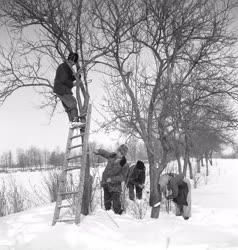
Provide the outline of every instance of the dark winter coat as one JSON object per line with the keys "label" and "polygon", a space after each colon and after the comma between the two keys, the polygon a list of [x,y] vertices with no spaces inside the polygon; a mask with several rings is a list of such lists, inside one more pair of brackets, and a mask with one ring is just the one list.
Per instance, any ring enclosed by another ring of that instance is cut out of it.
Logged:
{"label": "dark winter coat", "polygon": [[183,181],[184,179],[184,175],[182,174],[168,174],[171,175],[171,179],[169,181],[167,185],[167,189],[173,193],[166,198],[172,198],[174,202],[178,204],[179,205],[188,205],[187,202],[188,188],[187,184]]}
{"label": "dark winter coat", "polygon": [[128,176],[127,179],[127,186],[132,185],[138,186],[144,184],[145,182],[145,167],[141,168],[143,169],[137,167],[137,165],[132,165],[129,170]]}
{"label": "dark winter coat", "polygon": [[69,65],[65,62],[61,64],[60,64],[57,69],[55,78],[54,83],[54,92],[59,95],[72,94],[72,89],[74,85],[73,84],[73,80],[74,82],[75,78],[71,69]]}
{"label": "dark winter coat", "polygon": [[[101,149],[99,149],[97,153],[99,155],[107,159],[108,161],[107,165],[102,175],[102,179],[101,184],[103,186],[107,186],[110,192],[122,192],[121,183],[126,180],[126,178],[128,171],[128,165],[125,160],[125,157],[121,158],[117,153],[111,153],[105,150]],[[111,180],[110,182],[106,182],[109,177]]]}

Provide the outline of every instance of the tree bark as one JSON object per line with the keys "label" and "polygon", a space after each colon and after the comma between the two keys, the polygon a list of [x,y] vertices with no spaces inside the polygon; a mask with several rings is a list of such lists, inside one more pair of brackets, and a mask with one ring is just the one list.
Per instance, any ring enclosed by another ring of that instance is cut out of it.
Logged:
{"label": "tree bark", "polygon": [[177,153],[175,153],[175,155],[178,165],[178,171],[180,175],[182,172],[182,167],[180,157],[181,156]]}
{"label": "tree bark", "polygon": [[196,165],[197,169],[197,173],[201,173],[201,168],[199,155],[196,160],[197,166]]}
{"label": "tree bark", "polygon": [[161,194],[158,183],[158,176],[159,178],[158,172],[158,168],[156,168],[155,159],[154,155],[147,150],[148,155],[148,159],[150,168],[150,195],[149,204],[152,208],[151,213],[151,218],[159,218],[160,209],[161,195]]}
{"label": "tree bark", "polygon": [[81,213],[84,215],[88,215],[90,210],[91,199],[92,195],[92,188],[93,178],[90,174],[90,166],[89,153],[87,156],[87,161],[85,173],[84,189],[83,193],[82,206]]}
{"label": "tree bark", "polygon": [[[83,193],[82,204],[81,213],[84,215],[88,215],[90,210],[90,206],[92,194],[92,188],[93,178],[90,174],[90,160],[89,153],[88,151],[87,156],[86,165],[84,183],[84,189]],[[86,122],[86,117],[84,116],[79,118],[82,123],[84,123]],[[80,111],[79,101],[78,99],[78,105],[80,112],[81,115],[84,114],[82,108]],[[80,133],[82,134],[85,132],[85,128],[84,127],[80,129]],[[79,91],[80,90],[76,91],[79,92]],[[87,108],[88,110],[88,107]],[[87,110],[86,111],[87,113]],[[83,141],[82,142],[83,144]]]}
{"label": "tree bark", "polygon": [[187,173],[188,159],[186,150],[185,149],[184,160],[183,171],[183,175],[185,175],[185,177]]}
{"label": "tree bark", "polygon": [[208,153],[205,153],[205,158],[206,172],[206,176],[210,175],[209,174],[209,168],[208,157]]}
{"label": "tree bark", "polygon": [[189,153],[188,155],[188,159],[189,173],[190,179],[193,179],[193,171],[191,162],[189,157]]}

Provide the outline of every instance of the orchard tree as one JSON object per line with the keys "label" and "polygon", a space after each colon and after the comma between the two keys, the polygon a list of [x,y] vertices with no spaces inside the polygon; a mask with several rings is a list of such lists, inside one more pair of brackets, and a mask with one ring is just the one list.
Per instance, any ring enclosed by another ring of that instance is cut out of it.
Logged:
{"label": "orchard tree", "polygon": [[[110,50],[101,62],[109,68],[105,72],[111,78],[107,85],[107,101],[106,105],[111,116],[106,125],[119,129],[125,133],[138,135],[144,142],[146,147],[150,170],[150,204],[152,208],[151,216],[156,219],[159,215],[159,203],[161,196],[158,187],[158,179],[161,173],[167,165],[168,155],[172,149],[168,139],[172,132],[181,133],[181,121],[183,121],[184,136],[188,134],[189,117],[181,119],[181,110],[189,107],[185,100],[190,96],[191,89],[195,89],[198,95],[203,94],[203,99],[212,95],[227,96],[231,98],[237,98],[237,87],[234,77],[236,73],[236,55],[232,49],[236,41],[229,27],[230,15],[237,1],[226,0],[221,3],[214,0],[179,1],[175,0],[133,0],[125,1],[107,0],[103,1],[95,0],[92,7],[94,18],[94,26],[98,31],[98,39],[95,48],[99,49],[111,44]],[[163,150],[159,167],[156,163],[156,150],[155,143],[158,139]]]}
{"label": "orchard tree", "polygon": [[[75,68],[81,73],[81,80],[76,75],[76,92],[79,110],[82,115],[87,111],[89,102],[88,79],[88,75],[97,58],[106,53],[107,47],[102,51],[95,50],[91,45],[91,40],[94,36],[91,18],[89,14],[90,5],[90,1],[82,0],[2,0],[0,8],[0,22],[10,30],[11,38],[6,46],[1,46],[0,51],[0,104],[4,103],[7,98],[18,90],[23,90],[28,87],[34,88],[39,94],[45,97],[42,107],[51,106],[53,115],[58,100],[53,92],[53,78],[52,69],[55,70],[60,61],[65,60],[70,51],[79,53],[79,61]],[[89,176],[89,170],[87,167],[85,179],[87,185]]]}

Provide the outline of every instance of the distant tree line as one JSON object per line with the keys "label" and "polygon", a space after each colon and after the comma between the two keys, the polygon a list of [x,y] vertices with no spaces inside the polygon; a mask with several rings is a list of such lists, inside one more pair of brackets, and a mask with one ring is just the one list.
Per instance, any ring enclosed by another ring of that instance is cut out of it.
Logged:
{"label": "distant tree line", "polygon": [[[61,167],[64,162],[65,152],[58,147],[53,150],[41,149],[35,146],[28,147],[28,149],[18,148],[15,155],[11,150],[4,152],[0,153],[0,172],[7,172],[19,170],[20,171],[28,171],[43,170],[45,169]],[[139,159],[142,160],[147,160],[147,156],[146,151],[144,144],[135,138],[131,138],[128,142],[129,149],[128,156],[128,162],[134,162]],[[92,152],[99,148],[103,148],[113,151],[117,148],[105,148],[105,146],[97,144],[96,142],[90,142],[90,159],[92,163],[92,167],[94,167],[105,162],[105,159],[100,156],[92,154],[94,153]]]}
{"label": "distant tree line", "polygon": [[7,172],[17,170],[23,171],[34,170],[41,170],[49,168],[53,168],[57,167],[62,166],[62,165],[64,161],[64,152],[59,149],[58,147],[52,151],[48,150],[43,150],[35,146],[31,146],[30,148],[26,149],[18,148],[16,151],[15,157],[13,157],[14,153],[10,150],[1,154],[0,155],[0,172]]}

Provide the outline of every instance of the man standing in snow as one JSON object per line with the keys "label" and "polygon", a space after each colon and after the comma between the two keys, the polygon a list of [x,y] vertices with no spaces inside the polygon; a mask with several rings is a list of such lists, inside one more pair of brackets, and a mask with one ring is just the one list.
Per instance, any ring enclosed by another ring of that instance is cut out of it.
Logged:
{"label": "man standing in snow", "polygon": [[107,159],[108,161],[107,165],[102,175],[101,187],[102,185],[104,192],[104,205],[106,210],[110,210],[112,206],[114,211],[117,214],[122,214],[123,211],[120,198],[121,198],[122,187],[121,184],[126,178],[128,171],[128,165],[125,157],[127,153],[128,149],[126,145],[123,144],[118,147],[117,152],[109,152],[103,149],[99,149],[97,152],[93,152],[97,155],[99,155]]}
{"label": "man standing in snow", "polygon": [[[187,220],[191,217],[191,185],[189,180],[182,174],[169,173],[167,174],[161,175],[159,181],[160,188],[167,200],[168,199],[172,199],[176,206],[176,216],[183,216],[184,219]],[[167,195],[167,191],[171,193],[172,194]]]}
{"label": "man standing in snow", "polygon": [[67,112],[68,116],[70,122],[79,122],[79,120],[77,104],[76,98],[73,96],[72,89],[75,86],[74,81],[76,80],[73,74],[71,67],[77,63],[78,59],[78,55],[77,53],[73,53],[71,52],[68,57],[68,60],[59,65],[56,71],[56,74],[54,82],[54,91],[60,99],[66,112]]}
{"label": "man standing in snow", "polygon": [[143,162],[139,160],[138,160],[136,164],[130,167],[127,179],[127,186],[129,190],[129,199],[134,201],[135,197],[134,188],[136,191],[136,197],[137,199],[141,199],[142,197],[142,191],[144,187],[145,179],[145,166]]}

